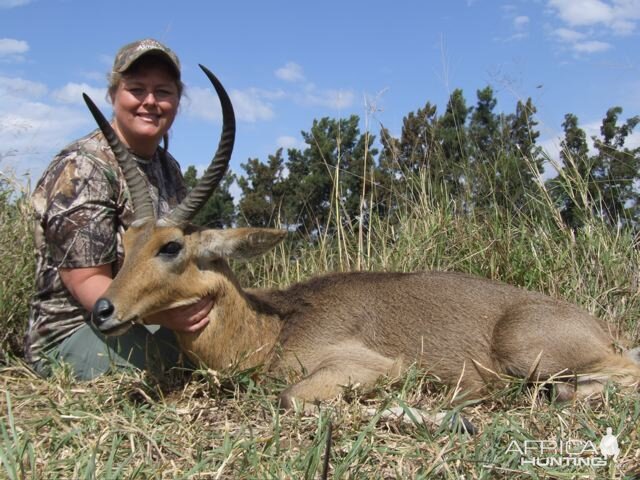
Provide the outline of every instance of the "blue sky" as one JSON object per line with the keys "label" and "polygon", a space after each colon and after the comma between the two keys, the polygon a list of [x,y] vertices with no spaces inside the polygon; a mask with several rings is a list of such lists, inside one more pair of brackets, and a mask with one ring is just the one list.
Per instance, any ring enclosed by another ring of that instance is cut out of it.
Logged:
{"label": "blue sky", "polygon": [[[640,0],[424,1],[256,1],[217,2],[213,1],[113,0],[106,2],[79,0],[0,0],[0,172],[28,173],[33,184],[54,154],[64,145],[95,127],[80,98],[85,90],[110,114],[110,106],[104,101],[106,80],[115,53],[124,42],[153,36],[174,49],[181,59],[187,95],[172,131],[170,150],[183,166],[195,165],[200,169],[209,162],[219,136],[219,106],[197,64],[204,64],[217,74],[231,95],[239,122],[232,167],[236,173],[248,158],[265,159],[279,147],[302,147],[300,131],[308,131],[314,118],[359,115],[365,128],[377,136],[382,125],[399,135],[403,116],[431,101],[443,113],[450,91],[462,87],[468,106],[476,103],[476,90],[492,85],[498,99],[497,111],[514,112],[517,100],[531,97],[538,110],[540,143],[555,156],[564,114],[575,113],[588,134],[595,134],[608,107],[623,106],[623,120],[640,112]],[[638,131],[631,142],[640,144]]]}

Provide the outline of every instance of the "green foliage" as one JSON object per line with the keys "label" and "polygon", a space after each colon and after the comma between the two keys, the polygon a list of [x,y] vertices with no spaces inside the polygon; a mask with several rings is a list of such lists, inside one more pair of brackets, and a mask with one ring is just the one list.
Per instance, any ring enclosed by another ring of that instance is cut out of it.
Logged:
{"label": "green foliage", "polygon": [[270,155],[267,164],[262,163],[257,159],[249,159],[247,163],[241,165],[247,175],[239,177],[238,182],[243,194],[239,204],[239,224],[257,227],[273,227],[281,223],[284,215],[283,208],[283,202],[287,192],[287,186],[292,185],[284,180],[284,162],[281,147],[274,155]]}
{"label": "green foliage", "polygon": [[559,207],[563,220],[573,228],[579,228],[588,223],[592,215],[603,219],[612,226],[624,225],[634,227],[638,224],[635,218],[638,206],[638,196],[637,183],[640,178],[640,148],[630,149],[625,146],[626,140],[640,121],[640,116],[635,116],[629,119],[622,125],[618,125],[618,118],[622,111],[621,107],[613,107],[607,111],[601,125],[601,138],[592,137],[597,154],[589,155],[585,132],[578,125],[578,118],[572,114],[566,114],[563,126],[565,134],[561,154],[563,165],[558,177],[548,182],[554,200]]}
{"label": "green foliage", "polygon": [[[194,224],[210,228],[219,228],[230,227],[235,223],[236,213],[233,197],[229,190],[235,179],[234,175],[228,174],[223,179],[211,196],[195,216],[193,220]],[[189,190],[195,187],[199,179],[197,176],[197,171],[194,166],[189,166],[184,175],[185,184]]]}
{"label": "green foliage", "polygon": [[594,176],[600,187],[600,192],[602,215],[612,224],[623,222],[637,212],[638,196],[634,183],[639,177],[638,173],[640,168],[640,147],[633,149],[626,148],[625,143],[629,135],[640,121],[640,116],[635,116],[629,119],[622,125],[618,125],[618,119],[622,111],[622,107],[613,107],[607,111],[601,127],[601,139],[592,137],[597,153],[594,158]]}
{"label": "green foliage", "polygon": [[399,140],[390,135],[388,130],[383,127],[380,136],[383,147],[380,159],[380,165],[384,170],[391,171],[397,170],[416,174],[423,169],[429,171],[436,181],[440,176],[443,166],[433,162],[439,159],[439,147],[436,136],[437,108],[428,101],[424,107],[415,112],[411,112],[403,118],[401,135]]}
{"label": "green foliage", "polygon": [[437,137],[440,141],[443,157],[442,164],[447,167],[443,176],[447,191],[454,197],[460,197],[465,194],[465,186],[463,179],[469,171],[469,147],[465,125],[469,112],[461,89],[456,89],[450,95],[444,115],[439,119],[437,127]]}
{"label": "green foliage", "polygon": [[326,118],[314,121],[310,131],[301,133],[306,145],[305,150],[289,149],[286,165],[289,173],[284,186],[285,208],[285,216],[288,225],[305,232],[324,233],[334,231],[337,226],[354,222],[356,218],[364,216],[362,198],[369,198],[374,185],[375,178],[370,172],[374,166],[373,159],[377,152],[372,146],[375,137],[367,133],[362,134],[358,128],[359,118],[354,115],[346,119],[337,120]]}

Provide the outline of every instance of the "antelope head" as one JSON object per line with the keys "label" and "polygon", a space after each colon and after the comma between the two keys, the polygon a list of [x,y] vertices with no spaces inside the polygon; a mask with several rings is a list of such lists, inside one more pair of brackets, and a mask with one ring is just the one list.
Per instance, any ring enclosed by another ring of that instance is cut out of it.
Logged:
{"label": "antelope head", "polygon": [[208,295],[215,295],[221,276],[230,276],[230,270],[224,258],[243,257],[263,252],[282,238],[281,231],[263,231],[254,229],[205,230],[190,224],[191,220],[213,192],[226,172],[233,148],[235,133],[235,118],[231,101],[219,80],[207,68],[200,66],[213,85],[221,102],[223,117],[222,133],[216,153],[200,181],[180,204],[164,217],[157,218],[145,181],[137,168],[135,160],[121,142],[108,122],[88,96],[83,95],[86,103],[108,142],[123,172],[130,194],[135,216],[123,239],[125,255],[122,267],[102,298],[93,307],[93,323],[105,335],[119,335],[129,329],[134,322],[144,323],[145,317],[170,308],[191,304]]}

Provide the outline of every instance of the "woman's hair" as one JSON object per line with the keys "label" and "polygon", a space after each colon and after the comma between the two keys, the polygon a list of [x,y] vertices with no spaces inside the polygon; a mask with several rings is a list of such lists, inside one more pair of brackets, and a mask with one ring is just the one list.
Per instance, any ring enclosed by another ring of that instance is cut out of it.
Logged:
{"label": "woman's hair", "polygon": [[[181,99],[184,91],[184,84],[179,78],[174,66],[170,63],[162,56],[149,53],[141,57],[137,60],[124,72],[118,72],[112,71],[108,76],[108,83],[107,96],[109,101],[113,104],[113,99],[122,79],[128,75],[134,74],[145,68],[162,67],[166,69],[173,77],[177,87],[179,100]],[[165,154],[168,149],[168,134],[163,135],[163,148]]]}

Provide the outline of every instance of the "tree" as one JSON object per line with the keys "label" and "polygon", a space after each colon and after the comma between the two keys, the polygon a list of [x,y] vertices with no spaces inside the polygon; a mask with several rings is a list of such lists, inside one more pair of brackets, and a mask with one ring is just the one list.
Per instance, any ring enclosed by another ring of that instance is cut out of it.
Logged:
{"label": "tree", "polygon": [[[383,148],[379,156],[378,183],[384,187],[384,195],[380,196],[380,206],[385,205],[381,211],[389,212],[395,208],[392,192],[399,187],[409,199],[415,190],[417,196],[424,188],[430,194],[434,194],[436,190],[440,191],[444,169],[441,152],[441,147],[436,136],[438,119],[436,106],[427,101],[424,107],[410,113],[404,117],[400,138],[393,138],[387,129],[381,128],[380,139]],[[425,185],[415,189],[408,187],[407,182],[419,181],[425,179]]]}
{"label": "tree", "polygon": [[474,195],[474,202],[476,206],[486,206],[492,204],[496,193],[496,181],[501,175],[499,169],[500,164],[499,159],[505,160],[500,140],[499,118],[493,111],[497,103],[491,87],[487,86],[484,90],[477,90],[477,106],[471,110],[471,116],[468,130],[469,146],[469,151],[471,158],[472,168],[469,173],[473,175],[469,183]]}
{"label": "tree", "polygon": [[183,176],[185,184],[188,190],[193,189],[196,185],[198,180],[196,166],[190,165],[184,173]]}
{"label": "tree", "polygon": [[562,125],[564,132],[564,138],[561,144],[560,156],[563,162],[563,166],[559,176],[549,181],[548,186],[552,196],[560,208],[560,213],[565,223],[572,228],[578,228],[584,224],[584,216],[592,213],[590,207],[593,203],[591,197],[594,184],[592,172],[593,166],[589,158],[585,132],[578,125],[578,119],[575,115],[568,113]]}
{"label": "tree", "polygon": [[435,137],[437,108],[428,101],[424,107],[415,112],[411,112],[403,118],[403,123],[400,140],[392,138],[386,129],[382,129],[381,140],[383,147],[382,157],[379,162],[384,168],[404,174],[409,172],[416,173],[424,169],[432,170],[432,163],[434,159],[437,147]]}
{"label": "tree", "polygon": [[499,147],[499,121],[498,116],[493,112],[498,102],[495,98],[491,87],[487,86],[482,90],[477,90],[477,102],[476,107],[471,110],[471,115],[469,127],[469,137],[473,146],[476,159],[490,159],[495,158]]}
{"label": "tree", "polygon": [[319,120],[314,120],[310,132],[301,132],[307,147],[303,150],[289,149],[286,166],[289,171],[287,190],[290,194],[286,201],[287,218],[294,222],[298,228],[311,232],[318,232],[328,227],[331,222],[330,214],[337,213],[334,222],[351,223],[360,212],[360,200],[363,193],[367,195],[374,180],[371,174],[367,174],[368,166],[373,164],[373,157],[378,153],[371,147],[375,137],[359,132],[359,116],[353,115],[346,119],[331,119],[326,117]]}
{"label": "tree", "polygon": [[267,164],[262,163],[257,159],[249,159],[242,167],[247,175],[239,178],[238,183],[243,194],[242,198],[239,203],[239,223],[257,227],[273,227],[279,223],[286,223],[282,216],[283,201],[286,193],[284,174],[284,161],[282,155],[282,147],[274,154],[269,156]]}
{"label": "tree", "polygon": [[436,135],[439,141],[443,157],[442,164],[443,169],[442,176],[448,192],[454,197],[458,197],[463,193],[465,178],[469,170],[467,136],[465,126],[469,111],[461,89],[456,89],[450,95],[444,115],[440,117],[437,126]]}
{"label": "tree", "polygon": [[536,110],[530,98],[524,103],[518,100],[515,113],[500,117],[500,141],[501,147],[497,152],[496,165],[496,187],[495,198],[498,205],[521,211],[527,209],[529,192],[535,191],[536,178],[544,171],[544,159],[541,153],[541,149],[536,145],[536,140],[540,134],[535,128],[537,124],[534,118]]}
{"label": "tree", "polygon": [[536,146],[536,141],[540,134],[535,128],[539,122],[535,121],[534,116],[537,110],[533,104],[530,96],[524,104],[520,100],[517,102],[515,115],[509,119],[509,131],[510,145],[514,146],[521,155],[533,161],[539,171],[543,171],[543,159],[541,156],[540,148]]}
{"label": "tree", "polygon": [[[235,209],[234,200],[229,190],[231,185],[235,179],[234,175],[228,173],[207,201],[194,217],[193,224],[200,225],[209,228],[223,228],[232,226],[235,222]],[[197,169],[193,166],[189,166],[184,173],[184,180],[188,190],[193,189],[199,180],[197,176]]]}
{"label": "tree", "polygon": [[638,194],[634,188],[634,183],[639,179],[640,157],[640,148],[630,149],[625,147],[626,140],[640,120],[640,116],[634,116],[621,125],[618,125],[618,119],[623,110],[620,106],[609,108],[603,120],[600,130],[602,138],[592,137],[597,153],[594,158],[594,177],[599,187],[602,205],[602,215],[612,224],[625,223],[629,216],[626,211],[630,208],[635,209],[638,203]]}

